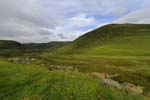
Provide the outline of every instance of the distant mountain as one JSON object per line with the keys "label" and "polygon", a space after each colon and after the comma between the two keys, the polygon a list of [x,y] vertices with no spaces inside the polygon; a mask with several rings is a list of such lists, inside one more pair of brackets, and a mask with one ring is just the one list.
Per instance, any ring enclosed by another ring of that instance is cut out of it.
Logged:
{"label": "distant mountain", "polygon": [[15,41],[5,40],[0,40],[0,57],[2,56],[7,57],[16,56],[20,56],[25,54],[38,53],[49,51],[49,50],[64,46],[67,44],[71,43],[67,41],[57,42],[41,43],[29,43],[23,44]]}
{"label": "distant mountain", "polygon": [[67,41],[52,41],[54,42],[42,43],[30,43],[22,44],[22,47],[25,49],[48,49],[56,47],[60,47],[65,45],[71,42]]}
{"label": "distant mountain", "polygon": [[21,47],[21,43],[15,41],[7,40],[0,40],[0,49],[17,49]]}
{"label": "distant mountain", "polygon": [[61,41],[57,42],[57,41],[45,43],[25,43],[23,44],[15,41],[7,40],[0,40],[0,49],[48,49],[56,47],[60,47],[65,45],[71,42],[68,41]]}

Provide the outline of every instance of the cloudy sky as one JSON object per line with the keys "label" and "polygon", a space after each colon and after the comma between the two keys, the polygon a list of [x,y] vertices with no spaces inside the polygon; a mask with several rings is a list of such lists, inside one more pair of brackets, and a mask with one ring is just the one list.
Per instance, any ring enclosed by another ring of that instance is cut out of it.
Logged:
{"label": "cloudy sky", "polygon": [[150,0],[0,0],[0,39],[7,40],[5,39],[14,40],[25,43],[30,42],[41,42],[58,41],[73,40],[79,36],[90,30],[102,25],[112,23],[145,23],[149,24],[150,22]]}

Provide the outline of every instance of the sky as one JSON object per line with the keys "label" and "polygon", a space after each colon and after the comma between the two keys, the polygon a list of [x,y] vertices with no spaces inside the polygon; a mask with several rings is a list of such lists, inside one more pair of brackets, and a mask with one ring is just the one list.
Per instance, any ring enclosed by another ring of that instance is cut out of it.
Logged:
{"label": "sky", "polygon": [[0,0],[0,39],[3,40],[13,40],[24,43],[28,43],[33,42],[37,43],[55,41],[71,41],[84,34],[88,31],[92,30],[103,25],[113,23],[127,23],[150,24],[150,0]]}

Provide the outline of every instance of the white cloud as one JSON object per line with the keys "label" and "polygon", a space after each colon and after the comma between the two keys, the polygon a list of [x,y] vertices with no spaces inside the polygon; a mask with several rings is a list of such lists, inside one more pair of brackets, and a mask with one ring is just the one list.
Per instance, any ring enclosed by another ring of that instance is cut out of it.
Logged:
{"label": "white cloud", "polygon": [[49,32],[54,33],[56,34],[54,35],[56,39],[61,40],[59,39],[64,40],[73,40],[77,38],[79,36],[85,33],[84,32],[84,31],[77,28],[87,27],[95,24],[95,19],[93,17],[89,17],[86,13],[79,13],[77,14],[65,21],[63,25],[56,26],[54,29],[48,29]]}
{"label": "white cloud", "polygon": [[150,12],[149,14],[150,8],[146,8],[144,9],[137,10],[135,11],[130,13],[123,17],[122,17],[119,19],[113,22],[116,23],[145,23],[150,24]]}
{"label": "white cloud", "polygon": [[[0,3],[0,24],[0,39],[14,39],[21,42],[30,42],[28,41],[38,42],[42,41],[43,43],[42,37],[44,36],[41,34],[45,33],[43,29],[43,27],[49,28],[53,28],[55,27],[55,23],[56,17],[54,20],[53,16],[49,17],[48,18],[46,14],[44,11],[40,0],[1,0]],[[36,37],[40,37],[42,38],[38,40],[34,39]],[[46,39],[45,41],[47,41]],[[36,41],[33,41],[34,40]]]}
{"label": "white cloud", "polygon": [[78,14],[73,17],[69,19],[69,23],[71,26],[78,27],[82,27],[90,25],[95,24],[95,19],[92,17],[88,17],[86,13],[80,13]]}
{"label": "white cloud", "polygon": [[49,32],[54,33],[56,34],[53,34],[53,38],[54,36],[56,40],[60,40],[65,41],[66,40],[70,41],[75,39],[79,36],[83,34],[84,31],[76,30],[77,29],[72,29],[71,26],[67,26],[69,25],[65,26],[59,26],[54,29],[48,29]]}

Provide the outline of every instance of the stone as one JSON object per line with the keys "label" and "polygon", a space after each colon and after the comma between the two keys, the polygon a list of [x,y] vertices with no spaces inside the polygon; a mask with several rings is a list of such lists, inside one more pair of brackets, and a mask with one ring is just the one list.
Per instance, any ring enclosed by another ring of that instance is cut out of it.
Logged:
{"label": "stone", "polygon": [[54,65],[48,65],[48,67],[51,71],[52,70],[65,71],[74,71],[74,68],[71,66],[66,66]]}
{"label": "stone", "polygon": [[134,84],[127,82],[125,82],[121,84],[124,90],[128,92],[133,92],[137,94],[142,94],[143,92],[144,87],[134,85]]}
{"label": "stone", "polygon": [[92,72],[94,73],[89,73],[88,75],[96,77],[102,80],[102,83],[111,87],[119,89],[122,89],[129,93],[138,94],[142,94],[144,89],[144,87],[140,86],[135,86],[137,85],[127,82],[121,83],[121,84],[117,81],[115,81],[109,78],[117,77],[118,75],[119,74],[110,75],[106,73],[102,73]]}
{"label": "stone", "polygon": [[103,79],[102,82],[107,85],[118,89],[121,89],[123,87],[119,84],[121,83],[118,83],[118,82],[111,79]]}
{"label": "stone", "polygon": [[12,58],[9,60],[16,63],[20,63],[22,61],[17,57],[13,58]]}
{"label": "stone", "polygon": [[45,64],[41,63],[43,64],[40,64],[41,67],[45,67]]}
{"label": "stone", "polygon": [[35,58],[31,58],[31,62],[35,62],[37,60]]}
{"label": "stone", "polygon": [[78,72],[80,71],[76,68],[75,67],[74,72]]}
{"label": "stone", "polygon": [[66,66],[64,67],[66,71],[73,71],[73,67],[71,66]]}
{"label": "stone", "polygon": [[104,79],[108,76],[104,73],[100,73],[94,72],[88,74],[91,76],[97,77],[101,79]]}
{"label": "stone", "polygon": [[108,78],[113,78],[119,76],[119,74],[115,74],[113,75],[109,75]]}

